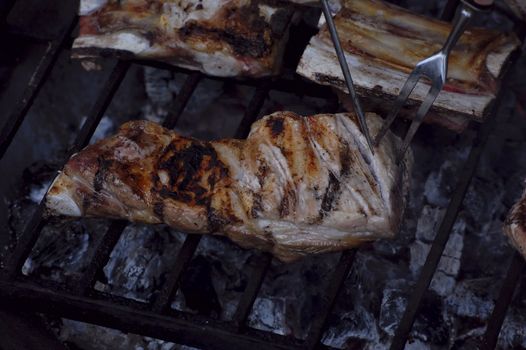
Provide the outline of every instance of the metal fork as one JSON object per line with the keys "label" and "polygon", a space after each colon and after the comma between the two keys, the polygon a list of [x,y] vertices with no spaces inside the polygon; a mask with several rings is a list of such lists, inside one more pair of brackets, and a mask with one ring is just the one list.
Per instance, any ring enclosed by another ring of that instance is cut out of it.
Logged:
{"label": "metal fork", "polygon": [[366,140],[368,146],[372,154],[374,154],[374,149],[372,140],[368,129],[365,115],[362,109],[356,92],[354,86],[349,67],[342,47],[340,41],[337,29],[331,14],[330,8],[327,0],[321,0],[322,9],[337,56],[351,99],[353,106],[359,122],[360,128]]}
{"label": "metal fork", "polygon": [[394,106],[375,139],[374,144],[377,146],[390,127],[402,107],[405,103],[418,82],[422,77],[426,77],[431,80],[431,85],[410,126],[398,155],[397,161],[400,161],[403,157],[416,132],[430,108],[445,84],[448,67],[448,57],[453,47],[461,36],[470,20],[473,16],[475,12],[483,11],[485,9],[476,5],[487,7],[491,5],[492,1],[484,0],[476,0],[474,5],[464,0],[462,0],[458,13],[454,21],[453,28],[441,50],[430,57],[419,62],[409,76],[399,94],[395,102]]}

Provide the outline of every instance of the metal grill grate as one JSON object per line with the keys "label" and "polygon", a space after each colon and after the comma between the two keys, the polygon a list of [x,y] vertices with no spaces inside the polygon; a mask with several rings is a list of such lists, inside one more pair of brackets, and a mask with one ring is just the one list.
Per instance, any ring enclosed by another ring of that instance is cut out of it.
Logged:
{"label": "metal grill grate", "polygon": [[[312,321],[309,335],[305,341],[247,328],[246,321],[271,261],[271,256],[267,254],[256,255],[249,265],[250,277],[232,321],[225,322],[171,310],[169,304],[177,291],[183,274],[187,268],[197,248],[201,236],[187,235],[175,263],[157,297],[152,303],[143,303],[98,292],[93,287],[97,277],[126,226],[125,222],[113,221],[107,231],[96,244],[96,248],[82,277],[65,285],[31,279],[20,274],[21,268],[46,223],[42,217],[44,206],[42,201],[25,228],[25,230],[0,278],[0,297],[3,302],[13,303],[17,309],[47,313],[203,348],[226,349],[236,348],[255,349],[304,349],[325,348],[320,343],[329,315],[352,265],[355,254],[354,250],[343,253],[338,266],[330,277],[327,289],[320,306],[319,317]],[[497,102],[491,119],[480,127],[454,193],[416,285],[397,329],[391,348],[402,349],[405,345],[423,297],[434,274],[487,140],[496,122]],[[75,17],[70,27],[57,40],[50,42],[48,48],[37,66],[25,92],[0,134],[0,158],[4,155],[53,66],[64,43],[69,37],[77,22]],[[332,92],[327,88],[286,77],[279,78],[242,82],[257,87],[234,136],[246,138],[251,124],[256,120],[270,89],[334,99]],[[99,122],[132,64],[150,65],[175,70],[172,66],[144,61],[119,61],[105,83],[70,151],[69,156],[87,145]],[[516,255],[512,260],[481,345],[486,348],[494,348],[508,307],[524,264],[522,258]],[[171,129],[176,125],[195,89],[203,77],[201,73],[190,72],[176,100],[171,113],[162,124]],[[457,0],[449,0],[443,18],[451,19]]]}

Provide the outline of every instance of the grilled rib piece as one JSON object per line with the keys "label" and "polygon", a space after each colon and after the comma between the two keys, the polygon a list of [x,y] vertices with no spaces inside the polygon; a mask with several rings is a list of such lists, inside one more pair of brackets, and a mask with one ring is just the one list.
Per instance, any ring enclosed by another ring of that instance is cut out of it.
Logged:
{"label": "grilled rib piece", "polygon": [[[445,41],[451,29],[450,24],[410,13],[406,10],[378,0],[342,0],[343,7],[334,18],[358,93],[371,97],[378,97],[385,101],[394,100],[416,63],[438,51]],[[470,28],[466,31],[453,50],[450,56],[447,82],[434,104],[432,111],[450,119],[457,117],[474,119],[480,121],[487,115],[499,85],[499,76],[511,52],[518,48],[519,42],[516,37],[491,30]],[[345,84],[326,24],[322,26],[319,33],[312,38],[300,61],[297,72],[305,77],[321,84],[333,86],[341,90],[345,90]],[[427,94],[429,86],[425,84],[418,84],[409,103],[417,107]]]}
{"label": "grilled rib piece", "polygon": [[[396,166],[393,154],[399,140],[391,133],[372,156],[353,114],[343,114],[302,117],[290,112],[277,112],[254,123],[247,140],[230,139],[208,142],[185,137],[147,121],[134,121],[124,124],[116,135],[89,146],[71,158],[48,192],[46,202],[51,213],[72,216],[98,216],[150,223],[164,223],[178,230],[195,233],[215,233],[227,236],[243,247],[256,247],[273,253],[282,260],[289,261],[306,254],[346,249],[370,240],[393,237],[398,231],[403,213],[408,183],[409,159]],[[379,116],[368,114],[371,129],[377,130],[380,123]]]}
{"label": "grilled rib piece", "polygon": [[504,232],[508,237],[513,246],[526,258],[526,190],[525,190],[520,200],[514,205],[509,214],[505,222],[504,228]]}
{"label": "grilled rib piece", "polygon": [[78,58],[94,57],[109,54],[132,58],[136,57],[164,61],[180,67],[200,70],[205,73],[217,76],[243,76],[258,77],[277,73],[280,67],[284,46],[288,37],[288,29],[293,13],[292,6],[285,4],[280,4],[275,1],[237,0],[191,0],[179,1],[159,0],[155,1],[143,0],[80,0],[80,33],[73,45],[73,57]]}

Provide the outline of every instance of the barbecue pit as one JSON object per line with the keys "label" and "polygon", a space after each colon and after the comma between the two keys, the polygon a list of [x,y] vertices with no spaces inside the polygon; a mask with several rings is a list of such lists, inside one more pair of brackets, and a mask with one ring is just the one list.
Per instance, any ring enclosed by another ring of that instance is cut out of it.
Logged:
{"label": "barbecue pit", "polygon": [[[133,251],[121,246],[127,237],[149,237],[154,234],[120,221],[88,222],[73,230],[74,223],[67,227],[71,235],[72,251],[83,258],[70,261],[73,273],[49,278],[31,263],[43,256],[39,243],[45,235],[53,236],[64,224],[45,220],[42,203],[18,219],[15,245],[2,255],[0,286],[0,302],[9,318],[15,312],[44,314],[49,323],[58,318],[80,321],[204,349],[256,348],[303,349],[341,347],[374,348],[376,338],[389,339],[391,349],[403,349],[406,343],[417,348],[443,341],[421,327],[440,327],[440,322],[425,320],[436,316],[437,305],[455,304],[455,298],[468,298],[474,278],[462,279],[461,273],[475,276],[485,264],[460,261],[485,256],[458,252],[483,239],[470,231],[486,209],[475,205],[498,196],[507,197],[502,186],[491,192],[493,187],[483,183],[489,169],[505,162],[491,152],[510,151],[505,144],[521,138],[507,133],[520,118],[510,107],[515,107],[516,100],[510,97],[512,89],[517,89],[520,58],[515,57],[506,75],[491,118],[482,125],[474,124],[460,137],[432,127],[426,127],[415,144],[416,167],[421,166],[412,191],[411,206],[403,231],[395,242],[379,242],[339,254],[306,259],[291,266],[285,266],[273,260],[269,255],[233,247],[226,241],[211,237],[164,232],[172,241],[161,241],[174,250],[151,293],[127,293],[109,280],[112,258],[120,248],[122,255]],[[313,30],[304,23],[294,28],[291,36],[295,37],[286,53],[285,73],[276,78],[240,81],[205,77],[201,74],[154,62],[109,60],[105,63],[106,77],[76,70],[90,80],[93,74],[100,83],[87,115],[69,147],[55,145],[55,149],[68,149],[67,154],[55,155],[63,161],[89,143],[97,129],[115,98],[132,83],[122,82],[146,68],[147,72],[167,71],[174,75],[176,96],[167,107],[163,125],[172,129],[193,124],[184,119],[199,89],[204,89],[203,97],[216,86],[234,86],[247,94],[237,97],[244,106],[233,136],[241,138],[246,136],[252,123],[270,108],[297,108],[298,101],[320,111],[335,112],[339,107],[333,90],[304,81],[292,73],[301,52]],[[21,26],[5,24],[2,31],[44,48],[33,68],[21,97],[11,107],[0,132],[0,156],[5,174],[20,142],[32,142],[20,138],[28,116],[46,85],[57,83],[53,70],[67,52],[77,20],[72,11],[56,33],[35,33],[23,19],[20,3],[16,3],[9,16],[12,20],[19,11]],[[496,256],[503,259],[487,265],[498,265],[492,273],[499,282],[493,304],[480,303],[489,310],[482,324],[472,325],[478,317],[469,317],[469,311],[457,313],[458,329],[473,330],[452,342],[458,348],[473,346],[495,348],[505,320],[523,300],[517,290],[523,276],[523,259],[505,246],[505,239],[492,217],[485,232],[504,245]],[[187,276],[201,273],[199,258],[214,250],[232,250],[232,266],[242,261],[239,291],[227,317],[221,317],[220,312],[196,311],[184,290],[193,287]],[[301,327],[284,320],[272,320],[276,327],[260,321],[288,303],[287,298],[271,297],[273,292],[283,290],[279,274],[292,275],[305,275],[292,281],[322,286],[295,285],[296,289],[312,290],[314,315]],[[364,281],[367,270],[378,276],[369,279],[386,281],[382,293],[374,296],[382,307],[371,314],[368,310],[367,286]],[[361,328],[352,321],[369,319],[365,315],[376,315],[380,334],[352,334],[343,342],[340,336]],[[451,19],[457,1],[451,0],[446,3],[443,18]],[[398,270],[389,270],[381,277],[381,262],[403,266]],[[15,331],[0,333],[0,346],[10,343]],[[63,164],[47,164],[49,174],[60,169]],[[433,147],[444,147],[436,155],[431,163]],[[442,261],[451,261],[462,266],[456,269]],[[518,154],[511,154],[508,162],[517,162]],[[85,253],[82,249],[83,238],[89,240]],[[38,6],[50,6],[46,0]],[[499,149],[494,143],[505,145]]]}

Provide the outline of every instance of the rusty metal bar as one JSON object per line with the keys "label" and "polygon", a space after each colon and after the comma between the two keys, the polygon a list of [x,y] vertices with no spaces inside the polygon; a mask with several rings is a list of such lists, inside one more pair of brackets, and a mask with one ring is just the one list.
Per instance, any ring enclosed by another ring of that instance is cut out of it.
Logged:
{"label": "rusty metal bar", "polygon": [[233,318],[233,322],[237,325],[238,328],[243,328],[251,310],[257,295],[260,289],[265,276],[273,257],[269,254],[263,254],[258,256],[251,262],[249,268],[250,276],[244,293],[238,303],[236,311]]}
{"label": "rusty metal bar", "polygon": [[[85,272],[75,288],[76,293],[86,294],[96,281],[97,275],[108,259],[113,249],[117,243],[122,233],[128,224],[123,221],[113,221],[107,231],[98,243],[90,262]],[[179,119],[199,82],[201,78],[201,73],[193,73],[187,77],[183,86],[180,92],[177,96],[175,100],[172,113],[166,119],[162,125],[168,128],[173,128]],[[129,62],[125,64],[131,64]]]}
{"label": "rusty metal bar", "polygon": [[57,60],[63,44],[75,27],[77,23],[76,16],[66,31],[64,31],[58,39],[53,41],[49,42],[43,55],[31,76],[27,86],[21,98],[16,104],[14,109],[6,121],[0,132],[0,159],[2,159],[32,105],[45,81],[46,81],[54,65]]}
{"label": "rusty metal bar", "polygon": [[243,333],[238,333],[236,329],[223,322],[210,320],[203,324],[199,324],[143,310],[137,310],[129,306],[119,305],[107,300],[96,300],[63,292],[53,291],[31,283],[12,281],[8,282],[0,281],[0,306],[11,305],[15,304],[20,312],[39,312],[85,322],[123,330],[129,332],[186,344],[204,349],[246,349],[251,350],[262,349],[302,349],[299,341],[286,337],[255,330],[248,330]]}
{"label": "rusty metal bar", "polygon": [[201,238],[201,235],[187,235],[187,236],[174,264],[174,267],[166,277],[166,281],[160,291],[153,305],[153,311],[160,313],[164,313],[169,308],[172,301],[179,286],[183,274],[189,265],[194,253],[197,248]]}
{"label": "rusty metal bar", "polygon": [[499,334],[509,306],[512,300],[513,295],[518,283],[517,283],[525,265],[524,258],[516,251],[512,258],[505,278],[502,284],[497,301],[496,302],[492,313],[488,321],[481,349],[486,350],[495,349],[498,339]]}
{"label": "rusty metal bar", "polygon": [[[91,110],[87,119],[84,123],[73,145],[68,152],[71,155],[87,145],[105,111],[121,83],[129,68],[130,64],[125,62],[118,62],[114,68],[94,105]],[[26,259],[38,237],[38,235],[45,223],[42,219],[45,207],[44,198],[40,203],[28,222],[21,237],[9,259],[8,263],[4,271],[10,279],[19,273],[21,267]]]}
{"label": "rusty metal bar", "polygon": [[354,249],[343,252],[335,271],[329,283],[325,294],[322,299],[317,316],[313,321],[309,330],[309,334],[305,342],[305,349],[314,349],[320,347],[319,343],[322,337],[329,317],[345,280],[348,275],[353,263],[356,252]]}
{"label": "rusty metal bar", "polygon": [[[476,170],[482,153],[489,137],[491,133],[495,128],[497,121],[497,113],[504,94],[507,93],[506,87],[502,86],[497,97],[490,116],[486,122],[480,126],[466,162],[458,177],[459,179],[449,203],[445,214],[421,271],[418,280],[412,290],[407,306],[400,322],[396,330],[390,350],[401,350],[404,348],[418,311],[423,297],[429,286],[435,272],[452,229],[462,205],[463,201]],[[508,82],[510,74],[513,70],[509,68],[503,80]]]}

